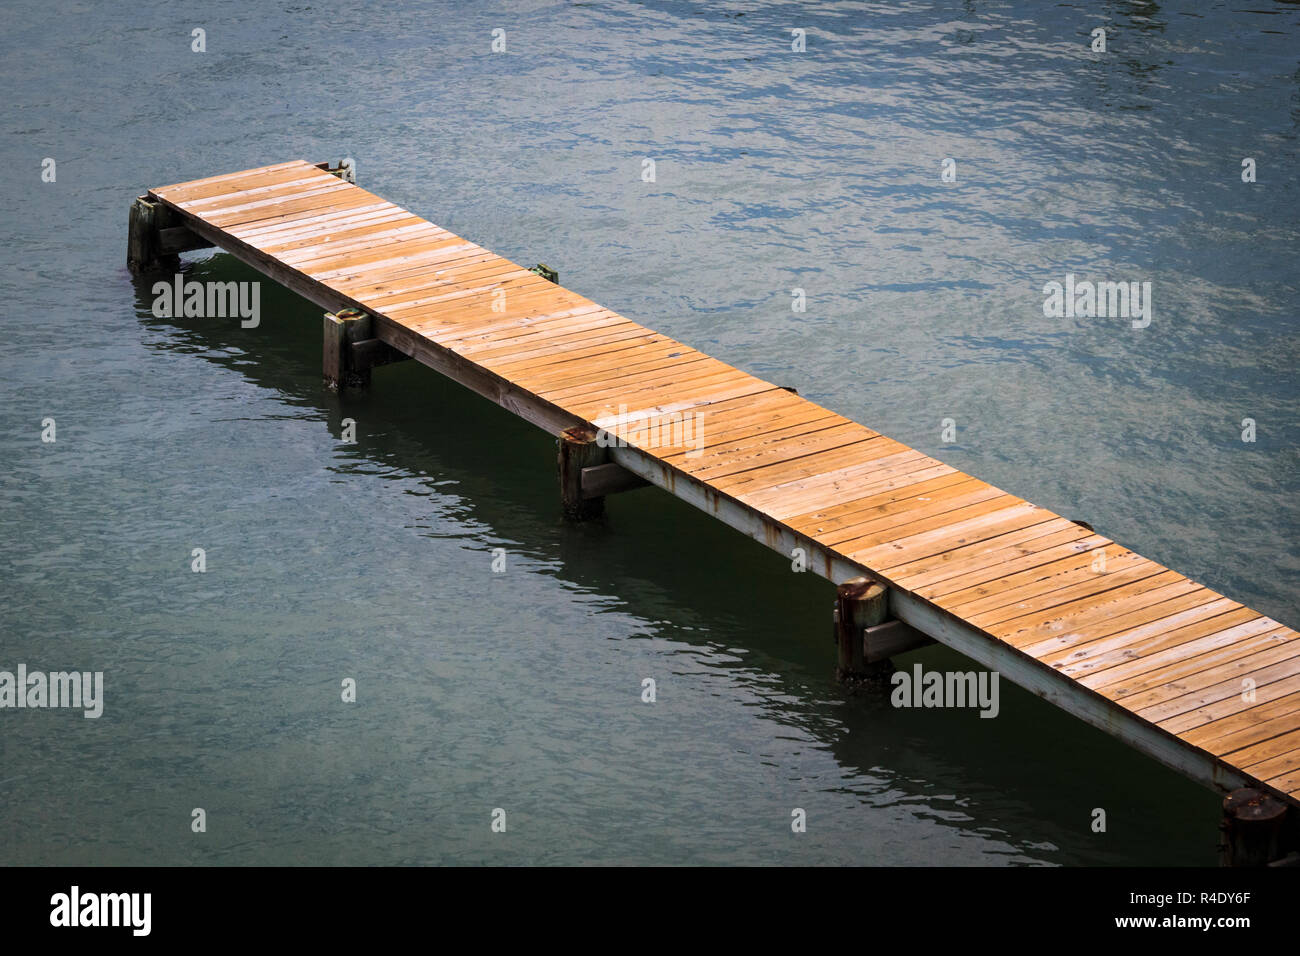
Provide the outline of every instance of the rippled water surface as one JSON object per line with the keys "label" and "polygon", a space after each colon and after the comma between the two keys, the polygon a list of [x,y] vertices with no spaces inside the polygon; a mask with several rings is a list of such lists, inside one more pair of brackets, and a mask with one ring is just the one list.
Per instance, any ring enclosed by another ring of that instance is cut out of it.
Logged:
{"label": "rippled water surface", "polygon": [[[362,185],[514,260],[551,263],[574,290],[1097,530],[1291,625],[1297,625],[1297,302],[1300,298],[1298,7],[1259,3],[527,3],[459,5],[9,4],[0,15],[4,400],[0,404],[0,667],[104,670],[107,701],[98,721],[60,710],[0,712],[0,860],[87,863],[683,863],[1058,864],[1213,863],[1217,797],[1005,683],[1000,716],[904,710],[846,695],[833,683],[829,585],[655,490],[612,499],[604,526],[566,527],[559,518],[550,438],[411,362],[377,372],[371,392],[342,402],[320,386],[320,309],[264,282],[262,325],[151,316],[149,287],[124,271],[127,207],[144,188],[292,159],[356,157]],[[1072,272],[1083,278],[1153,282],[1154,321],[1043,318],[1041,287]],[[186,255],[193,278],[254,280],[253,270],[212,251]],[[970,663],[938,647],[903,659],[951,669]],[[1094,26],[1110,29],[1105,56],[1087,47]],[[339,441],[343,416],[358,421],[358,444]],[[639,702],[642,678],[656,678],[658,703]],[[790,833],[791,808],[807,809],[807,833]],[[508,810],[507,833],[489,832],[494,807]],[[339,700],[344,676],[358,681],[356,705]],[[1258,183],[1241,182],[1242,158],[1257,160]],[[57,160],[57,182],[40,182],[42,158]],[[194,547],[206,549],[207,573],[189,571]],[[489,571],[496,547],[508,550],[507,573]],[[207,833],[190,831],[194,807],[207,810]],[[1090,830],[1095,807],[1108,810],[1107,833]],[[57,442],[39,440],[45,417],[57,419]],[[1258,441],[1241,442],[1242,418],[1256,420]],[[190,51],[193,28],[206,30],[207,53]],[[807,313],[791,312],[794,287],[807,291]],[[956,420],[957,442],[940,441],[942,419]],[[806,30],[807,52],[790,51],[794,27]],[[656,160],[656,182],[641,182],[642,158]],[[506,53],[489,52],[495,28],[506,30]],[[939,181],[950,156],[958,182]]]}

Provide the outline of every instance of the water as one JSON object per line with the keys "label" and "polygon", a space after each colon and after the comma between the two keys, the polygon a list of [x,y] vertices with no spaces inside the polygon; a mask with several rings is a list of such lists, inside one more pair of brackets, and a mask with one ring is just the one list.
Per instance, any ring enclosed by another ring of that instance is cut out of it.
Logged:
{"label": "water", "polygon": [[[1000,718],[980,721],[972,711],[903,711],[844,695],[832,681],[828,585],[657,491],[611,499],[605,526],[568,528],[559,519],[549,438],[412,362],[379,371],[371,393],[341,402],[320,387],[319,309],[265,282],[262,325],[152,318],[149,289],[124,272],[127,206],[146,187],[293,159],[357,158],[362,185],[512,259],[555,265],[566,286],[1106,534],[1284,622],[1296,624],[1298,239],[1296,5],[1250,4],[574,4],[205,6],[192,12],[162,3],[9,5],[2,17],[4,400],[0,405],[0,666],[105,671],[105,715],[5,710],[0,739],[0,860],[18,863],[537,863],[1204,864],[1213,862],[1217,797],[1005,683]],[[1154,321],[1141,331],[1118,319],[1044,319],[1041,287],[1065,277],[1153,282]],[[227,255],[187,255],[195,279],[256,279]],[[964,670],[966,660],[937,647],[907,659]],[[1087,50],[1096,25],[1111,28],[1105,57]],[[340,443],[342,417],[357,419],[359,443]],[[641,678],[656,678],[658,703],[640,703]],[[808,811],[807,834],[789,832],[793,807]],[[1241,183],[1242,157],[1257,159],[1258,183]],[[489,572],[494,547],[508,550],[506,574]],[[956,159],[958,182],[939,182],[942,158]],[[791,52],[791,27],[807,30],[807,53]],[[489,53],[492,29],[506,30],[507,53]],[[358,681],[357,704],[340,701],[343,678]],[[44,417],[57,419],[57,443],[40,442]],[[806,289],[808,312],[790,311],[793,287]],[[45,156],[57,160],[57,182],[39,181]],[[488,828],[496,807],[508,811],[504,836]],[[940,441],[941,419],[957,421],[958,441]],[[190,52],[193,28],[206,30],[207,53]],[[207,573],[190,572],[195,547],[206,549]],[[1255,444],[1239,439],[1245,417],[1258,422]],[[1090,830],[1095,807],[1107,810],[1107,833]],[[644,157],[656,159],[656,183],[640,181]]]}

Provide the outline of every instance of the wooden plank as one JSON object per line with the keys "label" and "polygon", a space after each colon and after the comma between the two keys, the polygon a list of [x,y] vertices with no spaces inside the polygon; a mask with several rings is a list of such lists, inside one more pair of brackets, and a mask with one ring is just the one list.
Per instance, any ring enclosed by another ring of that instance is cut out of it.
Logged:
{"label": "wooden plank", "polygon": [[538,392],[559,403],[565,404],[567,399],[597,396],[610,396],[611,400],[632,390],[651,384],[669,383],[677,387],[699,378],[709,378],[719,375],[735,375],[735,370],[700,353],[652,362],[645,370],[621,375],[617,370],[605,369],[588,376],[580,374],[576,381],[556,380],[538,388]]}
{"label": "wooden plank", "polygon": [[679,466],[701,480],[713,483],[770,467],[775,464],[799,460],[810,456],[857,446],[865,442],[880,438],[879,434],[848,421],[806,431],[806,425],[797,426],[797,433],[764,443],[760,442],[741,447],[723,461],[683,460]]}
{"label": "wooden plank", "polygon": [[261,250],[273,250],[278,243],[301,240],[319,241],[324,237],[358,225],[398,221],[407,215],[406,211],[390,203],[380,201],[358,205],[351,203],[322,212],[315,209],[297,213],[273,222],[224,230],[230,235]]}
{"label": "wooden plank", "polygon": [[351,288],[349,292],[377,311],[381,311],[410,328],[431,338],[442,341],[445,334],[485,326],[492,321],[466,313],[465,304],[472,305],[480,296],[489,295],[501,288],[508,293],[524,288],[536,278],[500,264],[494,265],[451,265],[435,274],[422,278],[420,291],[413,293],[409,291],[397,293],[404,296],[419,295],[419,305],[404,313],[397,312],[385,304],[386,293],[384,284],[369,289]]}
{"label": "wooden plank", "polygon": [[933,528],[946,526],[965,517],[986,513],[996,508],[1023,501],[975,478],[934,490],[901,498],[878,506],[867,513],[853,513],[849,523],[828,528],[819,525],[813,536],[835,547],[858,547],[871,543],[892,540]]}
{"label": "wooden plank", "polygon": [[376,223],[366,223],[349,230],[299,238],[286,243],[258,244],[263,251],[274,253],[280,261],[306,272],[346,259],[371,247],[376,243],[423,239],[430,240],[451,235],[426,222],[410,217],[399,217],[393,220]]}
{"label": "wooden plank", "polygon": [[1244,634],[1227,639],[1218,634],[1210,635],[1166,652],[1139,658],[1129,663],[1086,676],[1079,683],[1115,697],[1129,696],[1153,687],[1165,687],[1186,676],[1219,669],[1221,665],[1249,656],[1257,651],[1287,642],[1289,638],[1274,626],[1253,634]]}
{"label": "wooden plank", "polygon": [[387,277],[408,274],[414,270],[445,266],[449,263],[456,262],[470,254],[470,249],[459,237],[448,235],[436,235],[396,246],[388,244],[350,254],[341,261],[301,267],[300,271],[341,289],[350,288],[357,283],[365,283],[366,287]]}
{"label": "wooden plank", "polygon": [[[949,470],[859,497],[854,497],[850,502],[792,516],[783,519],[790,525],[815,534],[825,534],[862,524],[908,506],[922,506],[990,486],[961,472]],[[876,482],[871,478],[862,478],[857,485],[857,493],[869,488]],[[920,465],[910,472],[927,470]]]}
{"label": "wooden plank", "polygon": [[[803,490],[804,486],[798,484],[801,480],[824,477],[849,467],[857,469],[857,478],[873,472],[879,459],[896,454],[919,454],[899,443],[882,436],[865,439],[845,448],[835,449],[775,463],[738,474],[714,480],[712,484],[720,490],[744,499],[754,507],[758,499],[776,506],[780,500],[789,500],[795,497],[794,492]],[[759,499],[761,492],[773,493]]]}
{"label": "wooden plank", "polygon": [[313,227],[309,230],[299,230],[299,235],[257,242],[258,248],[290,264],[292,256],[300,252],[306,253],[316,249],[342,249],[362,240],[377,237],[397,238],[413,227],[438,228],[400,208],[395,212],[378,211],[355,217],[346,217],[339,225]]}
{"label": "wooden plank", "polygon": [[239,218],[233,215],[227,222],[215,222],[203,217],[194,217],[227,235],[247,240],[253,240],[283,233],[289,229],[323,224],[345,214],[359,215],[384,210],[396,210],[400,208],[388,203],[342,191],[335,191],[330,194],[328,203],[317,203],[313,197],[264,209],[260,216]]}
{"label": "wooden plank", "polygon": [[873,447],[870,453],[852,459],[849,464],[840,464],[820,473],[796,475],[771,483],[736,489],[736,497],[753,507],[777,518],[788,518],[799,515],[826,513],[842,495],[851,495],[856,499],[868,497],[890,488],[897,487],[918,476],[925,478],[946,474],[959,474],[956,470],[915,450],[891,441],[884,441]]}
{"label": "wooden plank", "polygon": [[982,510],[974,516],[927,531],[857,548],[850,543],[842,549],[853,559],[872,567],[878,567],[887,575],[892,568],[909,564],[922,558],[957,549],[965,545],[999,537],[1004,534],[1049,521],[1056,516],[1030,503],[1011,499],[1017,502],[1004,507],[1002,499],[997,499],[995,510]]}
{"label": "wooden plank", "polygon": [[315,168],[302,161],[291,161],[244,171],[154,188],[150,192],[155,195],[167,198],[175,204],[208,196],[241,192],[246,186],[281,180],[289,180],[303,176],[306,170]]}
{"label": "wooden plank", "polygon": [[[681,468],[681,462],[691,460],[704,454],[718,439],[732,433],[735,428],[749,428],[748,415],[785,415],[788,407],[782,403],[791,398],[790,393],[770,386],[767,390],[726,399],[692,411],[695,431],[691,436],[682,435],[680,440],[667,440],[654,450],[659,460],[677,468]],[[610,433],[617,436],[623,436],[637,427],[634,421],[627,421],[622,424],[606,423]],[[703,447],[699,440],[702,435]]]}
{"label": "wooden plank", "polygon": [[640,349],[633,349],[625,355],[593,360],[575,368],[550,370],[544,373],[532,374],[514,373],[511,378],[524,384],[540,394],[566,386],[578,386],[606,381],[612,375],[622,374],[630,377],[648,375],[673,368],[680,369],[689,367],[696,362],[709,360],[707,355],[673,345],[659,345]]}
{"label": "wooden plank", "polygon": [[[1180,736],[1189,743],[1226,757],[1252,745],[1274,740],[1295,730],[1300,708],[1300,693],[1293,693],[1270,705],[1265,704],[1223,720],[1207,724]],[[1229,723],[1229,729],[1220,725]]]}
{"label": "wooden plank", "polygon": [[1179,710],[1174,714],[1160,719],[1159,724],[1165,731],[1182,735],[1192,729],[1214,721],[1239,716],[1254,720],[1253,712],[1256,708],[1300,691],[1300,673],[1279,676],[1272,680],[1259,682],[1249,699],[1237,687],[1238,693],[1215,697],[1211,700],[1202,704],[1197,704],[1188,709]]}
{"label": "wooden plank", "polygon": [[169,255],[181,252],[210,247],[210,242],[198,236],[186,227],[162,228],[159,233],[159,254],[164,255]]}
{"label": "wooden plank", "polygon": [[[605,336],[614,328],[640,334],[641,326],[598,306],[569,306],[563,303],[551,303],[539,307],[530,315],[518,316],[514,330],[499,329],[480,334],[473,334],[449,341],[445,337],[437,336],[439,342],[446,341],[448,349],[454,349],[462,355],[472,355],[476,361],[485,364],[505,363],[519,355],[530,354],[540,347],[547,349],[566,343],[587,341]],[[577,374],[581,369],[573,368]]]}
{"label": "wooden plank", "polygon": [[1293,770],[1268,781],[1267,786],[1271,789],[1282,792],[1287,793],[1293,803],[1299,802],[1295,799],[1300,795],[1300,770]]}
{"label": "wooden plank", "polygon": [[1035,566],[1023,571],[1006,574],[994,581],[986,581],[972,587],[944,593],[936,603],[972,622],[980,614],[990,623],[997,623],[1042,608],[1110,590],[1120,585],[1144,579],[1168,569],[1130,551],[1125,550],[1114,556],[1106,556],[1104,566],[1098,567],[1099,556],[1094,552],[1075,552],[1056,561]]}
{"label": "wooden plank", "polygon": [[[372,274],[349,283],[351,293],[368,300],[395,320],[433,336],[467,324],[461,308],[494,287],[513,288],[533,286],[545,281],[513,263],[498,260],[469,250],[445,261],[382,275]],[[437,320],[448,316],[455,317],[449,325]]]}
{"label": "wooden plank", "polygon": [[1078,583],[1032,595],[1025,588],[1015,603],[976,612],[968,609],[958,612],[973,624],[1005,638],[1031,628],[1044,635],[1061,627],[1076,627],[1087,621],[1095,620],[1100,609],[1112,617],[1200,587],[1182,576],[1152,562],[1138,561],[1127,569],[1104,574],[1095,573]]}
{"label": "wooden plank", "polygon": [[1199,604],[1188,610],[1164,617],[1140,627],[1119,631],[1108,636],[1047,654],[1039,655],[1039,659],[1076,678],[1097,673],[1133,660],[1145,654],[1151,654],[1209,635],[1248,636],[1268,627],[1255,611],[1239,607],[1232,609],[1226,599],[1221,603]]}
{"label": "wooden plank", "polygon": [[1161,722],[1169,718],[1229,697],[1243,695],[1247,677],[1260,685],[1300,674],[1300,661],[1292,644],[1284,644],[1231,662],[1218,668],[1203,671],[1185,678],[1135,694],[1112,698],[1126,708],[1153,722]]}
{"label": "wooden plank", "polygon": [[820,411],[763,420],[760,424],[750,423],[733,424],[726,438],[710,432],[707,448],[699,455],[688,456],[686,448],[674,449],[668,454],[661,452],[659,457],[692,474],[701,474],[711,467],[727,465],[742,460],[752,460],[757,453],[788,447],[786,443],[799,440],[808,440],[829,430],[853,424],[844,418]]}
{"label": "wooden plank", "polygon": [[[760,447],[793,435],[802,434],[849,422],[849,420],[817,406],[792,410],[773,408],[756,410],[748,409],[734,409],[710,417],[709,443],[704,455],[693,456],[694,464],[704,461],[718,461],[746,448]],[[673,459],[685,459],[689,450],[685,448],[661,449],[660,457],[676,466],[685,464]]]}
{"label": "wooden plank", "polygon": [[545,353],[555,348],[576,343],[601,344],[640,334],[641,327],[625,320],[613,313],[592,313],[578,317],[582,320],[573,324],[534,328],[528,332],[505,340],[475,345],[458,343],[452,349],[461,355],[475,360],[478,364],[490,367],[498,360],[516,359]]}
{"label": "wooden plank", "polygon": [[289,198],[296,198],[325,189],[334,189],[341,184],[337,178],[313,169],[310,175],[295,174],[293,177],[270,183],[260,180],[256,184],[246,185],[238,190],[205,196],[173,201],[188,211],[211,220],[217,216],[247,208],[253,208]]}
{"label": "wooden plank", "polygon": [[[706,413],[709,408],[735,398],[760,395],[778,388],[751,376],[731,384],[722,385],[691,397],[629,407],[627,414],[646,416],[665,416],[675,413]],[[575,411],[598,427],[609,427],[619,420],[619,413],[593,406]]]}
{"label": "wooden plank", "polygon": [[1257,701],[1251,703],[1244,709],[1190,725],[1178,735],[1193,745],[1214,749],[1220,753],[1226,752],[1244,743],[1265,739],[1279,732],[1290,729],[1300,718],[1300,689],[1289,693],[1281,692],[1272,698],[1257,693]]}
{"label": "wooden plank", "polygon": [[[1094,559],[1093,552],[1113,544],[1107,539],[1089,532],[1076,524],[1062,525],[1060,532],[1035,542],[1034,546],[1003,553],[992,563],[977,561],[967,570],[953,574],[954,568],[944,568],[936,580],[935,572],[905,573],[900,577],[916,588],[918,595],[947,608],[946,597],[955,592],[969,592],[973,588],[1024,572],[1038,572],[1041,568],[1054,566],[1067,559],[1081,561],[1089,567]],[[931,579],[934,583],[920,584]],[[1000,598],[1010,597],[1002,592]]]}
{"label": "wooden plank", "polygon": [[[522,320],[535,313],[534,303],[550,304],[556,300],[532,296],[546,291],[547,280],[512,263],[467,261],[464,265],[455,264],[439,271],[419,290],[396,293],[400,297],[419,296],[393,308],[382,306],[407,325],[441,341],[469,330],[490,331],[507,329],[508,323]],[[478,306],[480,298],[488,298],[489,310],[499,290],[506,295],[505,310],[514,310],[512,315],[493,311],[490,318],[475,320],[466,315],[466,306]],[[566,311],[601,310],[599,306],[579,301],[579,309],[570,307]],[[543,314],[560,311],[550,307]],[[383,302],[383,296],[375,296],[377,302]]]}
{"label": "wooden plank", "polygon": [[1060,548],[1085,548],[1103,546],[1110,542],[1059,516],[1044,522],[1015,529],[985,540],[968,542],[948,551],[906,561],[889,569],[888,578],[900,588],[917,592],[951,578],[980,573],[1014,561],[1039,560],[1042,553],[1059,553]]}
{"label": "wooden plank", "polygon": [[645,345],[650,346],[666,345],[671,350],[682,346],[657,333],[644,331],[629,339],[591,346],[575,345],[559,348],[542,356],[514,361],[496,361],[492,366],[499,374],[522,377],[553,372],[565,373],[566,369],[573,367],[585,367],[586,360],[601,361],[607,358],[617,360],[624,351]]}
{"label": "wooden plank", "polygon": [[360,205],[368,201],[373,201],[375,197],[364,197],[350,191],[345,184],[330,176],[331,182],[321,184],[315,188],[289,197],[273,196],[232,206],[214,213],[201,215],[204,221],[220,228],[229,228],[261,222],[282,221],[283,215],[298,212],[341,208],[351,204]]}
{"label": "wooden plank", "polygon": [[1137,595],[1125,609],[1112,608],[1110,614],[1089,614],[1087,620],[1062,622],[1056,635],[1045,636],[1052,628],[1024,631],[1003,639],[1024,652],[1039,659],[1063,648],[1081,649],[1096,639],[1122,634],[1127,641],[1139,640],[1156,633],[1162,633],[1202,616],[1209,617],[1241,606],[1189,581],[1178,581]]}
{"label": "wooden plank", "polygon": [[699,375],[689,374],[676,381],[667,383],[659,382],[645,386],[635,385],[626,389],[608,389],[598,394],[568,395],[564,404],[582,417],[617,414],[620,406],[626,404],[630,410],[642,409],[641,414],[652,417],[662,417],[667,413],[648,410],[661,407],[664,403],[678,404],[700,399],[710,399],[733,388],[749,388],[757,390],[765,384],[742,372],[730,370],[718,372],[706,371]]}
{"label": "wooden plank", "polygon": [[1262,780],[1266,780],[1300,768],[1300,729],[1294,729],[1288,732],[1234,752],[1228,755],[1235,763],[1243,767],[1244,771]]}

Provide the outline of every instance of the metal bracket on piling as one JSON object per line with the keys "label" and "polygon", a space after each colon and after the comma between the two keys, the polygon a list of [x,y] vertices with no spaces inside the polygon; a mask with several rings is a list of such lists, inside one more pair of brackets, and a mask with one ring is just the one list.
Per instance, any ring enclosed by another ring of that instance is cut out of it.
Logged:
{"label": "metal bracket on piling", "polygon": [[333,166],[329,162],[319,163],[315,166],[349,183],[356,184],[356,162],[350,156],[337,161]]}

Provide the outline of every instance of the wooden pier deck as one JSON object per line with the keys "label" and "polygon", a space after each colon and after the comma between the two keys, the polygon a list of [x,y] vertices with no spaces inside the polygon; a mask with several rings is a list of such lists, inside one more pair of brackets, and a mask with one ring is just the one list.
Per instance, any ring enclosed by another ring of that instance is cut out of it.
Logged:
{"label": "wooden pier deck", "polygon": [[[653,331],[303,160],[154,188],[145,199],[165,219],[155,253],[214,244],[328,310],[355,308],[370,314],[372,338],[441,372],[557,436],[576,425],[603,428],[629,441],[608,451],[610,460],[786,555],[803,547],[811,569],[838,584],[865,575],[887,586],[891,615],[1196,780],[1222,791],[1253,785],[1293,806],[1300,805],[1300,642],[1295,631],[1046,509],[1016,497],[799,396]],[[686,416],[700,431],[638,432],[637,414],[669,425]]]}

